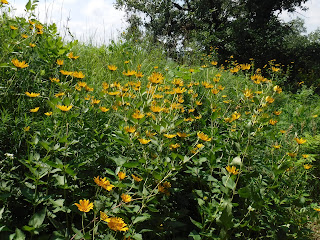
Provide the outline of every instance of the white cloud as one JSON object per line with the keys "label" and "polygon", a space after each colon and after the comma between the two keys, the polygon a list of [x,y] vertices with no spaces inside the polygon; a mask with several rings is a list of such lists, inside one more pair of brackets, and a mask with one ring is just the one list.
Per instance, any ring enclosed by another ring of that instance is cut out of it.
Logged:
{"label": "white cloud", "polygon": [[[125,28],[126,24],[124,19],[125,13],[114,8],[112,0],[45,0],[41,0],[38,4],[36,12],[40,20],[40,21],[48,23],[56,23],[59,31],[63,37],[68,35],[66,28],[67,26],[75,37],[75,38],[85,42],[88,41],[99,44],[104,43],[108,43],[108,41],[117,37],[119,32]],[[24,8],[28,0],[15,0],[11,3],[16,9],[15,14],[20,16],[25,15]]]}
{"label": "white cloud", "polygon": [[315,30],[320,27],[320,14],[319,16],[320,8],[320,1],[318,0],[309,0],[303,6],[307,7],[309,9],[306,11],[298,10],[294,13],[291,13],[285,12],[281,14],[281,18],[285,21],[287,22],[294,19],[298,17],[303,19],[305,22],[305,26],[307,29],[307,33],[309,33]]}

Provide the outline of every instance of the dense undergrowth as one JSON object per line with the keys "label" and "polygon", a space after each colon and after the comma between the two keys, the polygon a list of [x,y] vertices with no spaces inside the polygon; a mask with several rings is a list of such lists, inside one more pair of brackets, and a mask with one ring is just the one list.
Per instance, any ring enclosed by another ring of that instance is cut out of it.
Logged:
{"label": "dense undergrowth", "polygon": [[[317,194],[320,162],[319,97],[303,86],[298,94],[285,93],[278,85],[286,76],[273,60],[268,63],[270,78],[263,77],[253,64],[238,64],[230,59],[226,66],[217,68],[214,53],[203,56],[203,65],[179,65],[164,56],[160,47],[151,46],[146,42],[117,41],[107,46],[95,47],[74,42],[65,44],[57,33],[54,25],[48,26],[39,22],[31,13],[28,19],[7,17],[7,6],[2,0],[0,26],[1,51],[0,74],[0,162],[0,239],[309,239],[308,223],[318,217]],[[29,2],[29,10],[35,7]]]}

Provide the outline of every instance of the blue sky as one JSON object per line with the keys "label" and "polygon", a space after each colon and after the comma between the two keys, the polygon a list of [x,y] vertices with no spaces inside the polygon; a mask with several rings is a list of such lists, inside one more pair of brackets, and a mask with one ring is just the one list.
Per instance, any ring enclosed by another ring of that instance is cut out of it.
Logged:
{"label": "blue sky", "polygon": [[[125,17],[125,13],[121,11],[117,10],[113,7],[114,1],[112,0],[40,0],[36,12],[42,22],[55,22],[61,32],[62,36],[66,35],[65,27],[68,26],[70,30],[78,40],[85,41],[91,40],[94,43],[107,43],[112,39],[116,39],[120,32],[124,31],[126,24],[124,19]],[[306,12],[300,11],[294,14],[289,14],[285,13],[281,14],[282,19],[288,21],[297,17],[300,17],[305,20],[308,33],[315,30],[320,27],[320,0],[309,0],[306,5],[310,9]],[[24,13],[24,7],[28,0],[8,0],[11,5],[16,8],[16,14],[23,15]]]}

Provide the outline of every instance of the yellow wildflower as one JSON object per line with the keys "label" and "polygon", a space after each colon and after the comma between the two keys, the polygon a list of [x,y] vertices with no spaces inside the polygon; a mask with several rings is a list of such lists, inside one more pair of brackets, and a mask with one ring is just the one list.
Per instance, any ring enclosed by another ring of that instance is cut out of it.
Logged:
{"label": "yellow wildflower", "polygon": [[117,174],[120,181],[121,180],[122,180],[126,178],[126,173],[125,173],[121,171]]}
{"label": "yellow wildflower", "polygon": [[43,113],[47,116],[50,116],[54,113],[50,112]]}
{"label": "yellow wildflower", "polygon": [[118,217],[111,217],[108,221],[107,223],[109,228],[114,231],[124,231],[124,232],[128,230],[127,224],[124,222],[122,218]]}
{"label": "yellow wildflower", "polygon": [[297,153],[288,152],[287,155],[291,157],[296,157],[297,155]]}
{"label": "yellow wildflower", "polygon": [[63,75],[69,76],[67,75],[71,75],[74,73],[72,71],[60,70],[59,72]]}
{"label": "yellow wildflower", "polygon": [[187,133],[177,132],[177,134],[180,138],[184,138],[189,136]]}
{"label": "yellow wildflower", "polygon": [[70,110],[73,106],[71,105],[67,106],[63,105],[56,105],[56,107],[60,109],[62,111],[66,112]]}
{"label": "yellow wildflower", "polygon": [[274,125],[279,121],[272,119],[270,119],[269,122],[269,124]]}
{"label": "yellow wildflower", "polygon": [[281,147],[281,145],[274,145],[272,146],[276,149],[280,149]]}
{"label": "yellow wildflower", "polygon": [[102,101],[97,99],[96,99],[92,99],[91,102],[93,104],[98,104]]}
{"label": "yellow wildflower", "polygon": [[102,178],[100,178],[99,176],[94,178],[94,182],[99,186],[100,186],[108,191],[111,191],[114,186],[115,188],[115,186],[111,184],[109,180],[106,180],[106,177]]}
{"label": "yellow wildflower", "polygon": [[215,88],[214,88],[210,90],[212,91],[211,92],[216,95],[217,94],[221,91]]}
{"label": "yellow wildflower", "polygon": [[125,126],[124,129],[127,133],[134,133],[136,130],[137,129],[133,126],[129,127],[131,126]]}
{"label": "yellow wildflower", "polygon": [[207,135],[202,132],[198,132],[197,134],[198,138],[204,141],[211,141],[211,138],[207,137],[209,136]]}
{"label": "yellow wildflower", "polygon": [[132,200],[131,196],[126,194],[122,194],[121,197],[123,202],[127,203],[131,201]]}
{"label": "yellow wildflower", "polygon": [[56,83],[60,82],[60,80],[56,78],[52,78],[50,77],[48,78],[52,81],[50,82],[56,82]]}
{"label": "yellow wildflower", "polygon": [[76,78],[77,78],[81,79],[85,77],[85,75],[80,71],[81,72],[74,71],[76,72],[73,72],[72,76]]}
{"label": "yellow wildflower", "polygon": [[28,63],[27,63],[24,61],[20,62],[16,59],[12,59],[12,61],[10,62],[14,63],[12,64],[18,68],[25,68],[29,66]]}
{"label": "yellow wildflower", "polygon": [[76,205],[78,207],[79,211],[85,212],[89,212],[92,208],[93,210],[93,203],[90,203],[90,201],[85,199],[84,200],[80,200],[79,203],[81,204],[75,203],[73,204]]}
{"label": "yellow wildflower", "polygon": [[241,116],[241,114],[237,112],[234,112],[231,117],[233,121],[239,119]]}
{"label": "yellow wildflower", "polygon": [[61,92],[54,95],[56,97],[60,97],[65,95],[65,93],[63,92]]}
{"label": "yellow wildflower", "polygon": [[245,89],[244,94],[245,97],[248,98],[252,98],[253,96],[252,90],[250,89]]}
{"label": "yellow wildflower", "polygon": [[180,144],[178,143],[174,144],[171,144],[170,147],[171,151],[173,149],[175,149],[180,147]]}
{"label": "yellow wildflower", "polygon": [[33,109],[29,109],[31,110],[29,111],[33,113],[38,112],[39,108],[40,107],[37,107]]}
{"label": "yellow wildflower", "polygon": [[170,139],[176,137],[176,134],[163,134],[164,136]]}
{"label": "yellow wildflower", "polygon": [[30,43],[29,42],[29,46],[33,48],[34,46],[35,48],[36,44]]}
{"label": "yellow wildflower", "polygon": [[302,154],[303,159],[304,158],[308,158],[310,156],[307,154]]}
{"label": "yellow wildflower", "polygon": [[19,29],[18,28],[14,26],[10,25],[10,29],[15,30]]}
{"label": "yellow wildflower", "polygon": [[159,184],[158,187],[158,191],[167,195],[168,197],[170,194],[170,193],[163,185]]}
{"label": "yellow wildflower", "polygon": [[217,88],[222,91],[223,90],[226,88],[221,85],[217,85],[219,86]]}
{"label": "yellow wildflower", "polygon": [[139,109],[138,111],[137,109],[133,115],[132,113],[132,117],[136,119],[142,119],[145,115],[146,114],[140,113]]}
{"label": "yellow wildflower", "polygon": [[239,169],[238,171],[235,166],[232,166],[232,167],[228,165],[226,168],[226,170],[230,173],[234,175],[237,175],[239,173]]}
{"label": "yellow wildflower", "polygon": [[145,145],[146,144],[147,144],[152,140],[142,139],[138,139],[140,143]]}
{"label": "yellow wildflower", "polygon": [[155,113],[158,113],[162,111],[164,109],[162,107],[154,105],[153,104],[150,108],[151,111]]}
{"label": "yellow wildflower", "polygon": [[273,103],[274,102],[274,98],[273,98],[269,96],[266,97],[266,102],[269,103]]}
{"label": "yellow wildflower", "polygon": [[30,92],[25,92],[25,94],[29,97],[35,98],[36,97],[40,96],[40,93],[32,93],[34,92],[28,93]]}
{"label": "yellow wildflower", "polygon": [[144,75],[143,76],[142,72],[136,72],[135,75],[137,78],[142,78]]}
{"label": "yellow wildflower", "polygon": [[273,113],[278,116],[279,115],[283,112],[281,111],[274,111]]}
{"label": "yellow wildflower", "polygon": [[62,64],[63,66],[64,60],[60,59],[59,59],[58,60],[57,58],[56,63],[61,66]]}
{"label": "yellow wildflower", "polygon": [[30,126],[25,127],[23,128],[25,132],[29,131],[30,130]]}
{"label": "yellow wildflower", "polygon": [[135,75],[137,72],[134,70],[128,70],[127,72],[123,71],[123,75],[130,77],[131,76]]}
{"label": "yellow wildflower", "polygon": [[101,211],[100,212],[100,220],[107,222],[111,221],[110,220],[110,219],[107,214]]}
{"label": "yellow wildflower", "polygon": [[142,178],[138,177],[133,174],[131,175],[134,180],[134,181],[139,182],[143,180]]}
{"label": "yellow wildflower", "polygon": [[148,77],[148,79],[150,82],[155,84],[162,83],[163,79],[164,81],[164,76],[160,73],[154,72],[151,74],[152,75]]}
{"label": "yellow wildflower", "polygon": [[252,65],[245,63],[247,64],[240,64],[241,69],[244,70],[250,70],[251,66]]}
{"label": "yellow wildflower", "polygon": [[273,90],[279,94],[283,91],[282,90],[279,86],[275,85],[277,86],[274,86]]}
{"label": "yellow wildflower", "polygon": [[204,145],[202,144],[197,144],[196,147],[197,148],[199,149],[204,147]]}
{"label": "yellow wildflower", "polygon": [[74,57],[73,52],[71,52],[67,54],[67,57],[70,59],[75,59],[79,58],[79,56],[75,56]]}
{"label": "yellow wildflower", "polygon": [[117,69],[118,68],[114,65],[108,65],[108,69],[111,71],[116,71]]}
{"label": "yellow wildflower", "polygon": [[273,66],[271,68],[273,72],[277,72],[281,70],[280,68],[277,68]]}
{"label": "yellow wildflower", "polygon": [[311,169],[313,166],[309,164],[306,164],[302,166],[307,170]]}
{"label": "yellow wildflower", "polygon": [[28,39],[28,35],[24,34],[22,34],[21,37],[26,39],[27,37]]}
{"label": "yellow wildflower", "polygon": [[307,142],[307,140],[302,138],[298,139],[299,138],[295,138],[296,142],[300,145],[301,144],[303,144]]}

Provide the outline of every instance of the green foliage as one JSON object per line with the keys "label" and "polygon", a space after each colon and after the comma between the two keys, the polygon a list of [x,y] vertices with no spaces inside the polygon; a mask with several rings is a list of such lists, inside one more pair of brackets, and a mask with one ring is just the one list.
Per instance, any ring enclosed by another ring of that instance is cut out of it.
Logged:
{"label": "green foliage", "polygon": [[317,203],[313,202],[311,185],[316,169],[319,117],[318,96],[304,86],[297,95],[284,93],[276,83],[284,80],[286,76],[274,61],[269,62],[266,68],[272,78],[267,79],[251,64],[239,64],[230,57],[225,68],[217,68],[214,53],[202,56],[201,65],[184,66],[166,58],[163,50],[141,39],[114,42],[107,46],[96,47],[83,45],[76,42],[64,43],[57,33],[55,25],[48,26],[37,21],[31,12],[37,1],[29,1],[26,8],[30,10],[30,19],[10,18],[6,15],[6,6],[1,5],[3,12],[0,35],[4,46],[1,50],[0,87],[0,204],[0,239],[241,239],[309,239],[308,216],[317,218]]}
{"label": "green foliage", "polygon": [[180,60],[189,59],[185,63],[190,62],[188,51],[211,53],[210,48],[214,47],[219,54],[217,59],[221,65],[232,55],[240,62],[248,62],[250,58],[255,58],[255,67],[262,68],[270,60],[275,59],[284,66],[288,75],[288,81],[282,85],[289,91],[296,91],[299,87],[299,82],[303,82],[309,86],[316,87],[319,92],[319,63],[320,46],[317,31],[308,36],[304,35],[304,23],[299,19],[286,23],[279,19],[279,12],[285,11],[294,12],[297,7],[306,10],[302,5],[306,0],[275,1],[261,0],[232,1],[228,0],[211,1],[207,0],[187,1],[177,1],[173,0],[161,1],[141,0],[143,1],[117,0],[116,7],[126,10],[129,24],[127,35],[139,38],[143,32],[150,35],[154,42],[161,42],[170,56]]}

